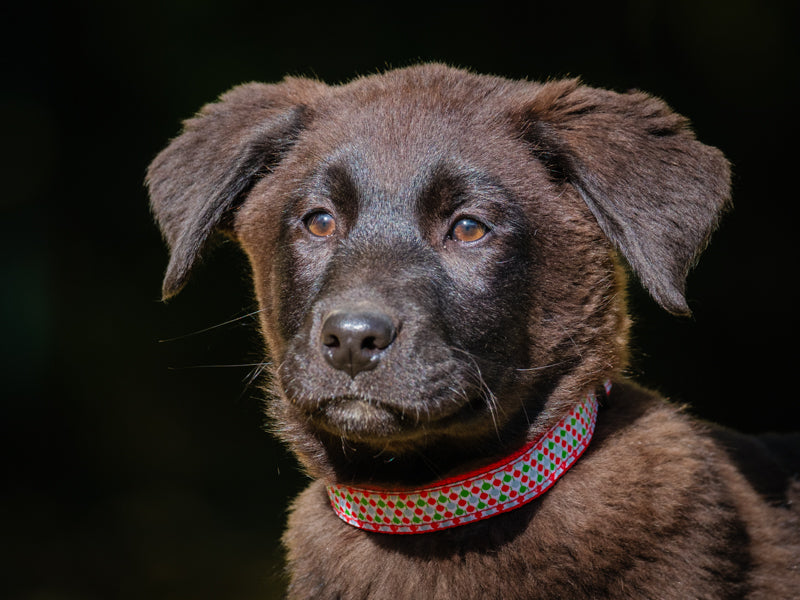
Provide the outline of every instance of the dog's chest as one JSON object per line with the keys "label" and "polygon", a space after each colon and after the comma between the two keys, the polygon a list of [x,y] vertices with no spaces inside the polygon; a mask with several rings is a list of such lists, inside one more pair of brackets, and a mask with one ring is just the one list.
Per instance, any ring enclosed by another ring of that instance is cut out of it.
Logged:
{"label": "dog's chest", "polygon": [[[289,596],[296,598],[451,599],[589,597],[634,597],[687,598],[704,588],[712,598],[742,593],[748,557],[740,550],[745,527],[734,511],[711,511],[707,508],[730,502],[723,485],[713,485],[713,474],[705,472],[703,440],[694,436],[679,416],[664,408],[653,411],[626,436],[610,435],[600,427],[594,448],[544,496],[517,510],[478,523],[440,532],[414,535],[371,534],[346,525],[332,511],[322,483],[316,481],[296,500],[285,537],[292,579]],[[663,449],[656,440],[645,447],[639,438],[656,421],[665,437]],[[678,434],[691,441],[676,453],[671,438]],[[714,570],[725,572],[725,578],[712,578],[707,569],[711,555],[715,561]],[[630,468],[644,460],[649,468]],[[695,497],[697,502],[687,507],[685,498]],[[657,573],[652,570],[653,563],[661,565]]]}

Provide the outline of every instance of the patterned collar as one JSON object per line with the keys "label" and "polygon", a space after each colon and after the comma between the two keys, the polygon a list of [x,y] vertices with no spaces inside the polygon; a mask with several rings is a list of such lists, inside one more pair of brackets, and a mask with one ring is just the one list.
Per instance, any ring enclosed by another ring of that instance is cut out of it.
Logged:
{"label": "patterned collar", "polygon": [[[598,399],[593,391],[579,403],[548,432],[505,459],[457,478],[447,479],[417,490],[399,491],[360,488],[337,484],[327,486],[327,491],[334,511],[342,520],[355,527],[374,532],[405,534],[422,533],[444,529],[483,519],[511,510],[529,502],[549,489],[578,459],[586,449],[594,431],[598,408]],[[610,390],[610,381],[604,384],[606,395]]]}

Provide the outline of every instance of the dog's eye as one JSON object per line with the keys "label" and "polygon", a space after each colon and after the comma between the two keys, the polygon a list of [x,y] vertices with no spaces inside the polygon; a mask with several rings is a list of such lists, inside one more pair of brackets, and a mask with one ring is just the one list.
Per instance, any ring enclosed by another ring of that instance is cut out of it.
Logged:
{"label": "dog's eye", "polygon": [[334,234],[336,230],[336,223],[334,217],[329,213],[322,211],[316,211],[304,218],[304,223],[307,230],[313,235],[317,237],[328,237]]}
{"label": "dog's eye", "polygon": [[455,240],[466,243],[480,240],[488,233],[489,227],[481,222],[471,218],[462,218],[455,223],[450,232],[450,237]]}

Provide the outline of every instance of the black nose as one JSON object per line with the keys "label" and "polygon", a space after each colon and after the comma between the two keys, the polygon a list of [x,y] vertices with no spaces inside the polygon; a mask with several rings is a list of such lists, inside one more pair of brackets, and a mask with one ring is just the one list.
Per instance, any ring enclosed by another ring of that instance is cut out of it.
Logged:
{"label": "black nose", "polygon": [[361,372],[375,368],[378,364],[382,353],[394,340],[396,333],[392,320],[387,314],[377,310],[336,310],[327,315],[321,330],[321,350],[327,362],[335,368],[346,372],[352,377]]}

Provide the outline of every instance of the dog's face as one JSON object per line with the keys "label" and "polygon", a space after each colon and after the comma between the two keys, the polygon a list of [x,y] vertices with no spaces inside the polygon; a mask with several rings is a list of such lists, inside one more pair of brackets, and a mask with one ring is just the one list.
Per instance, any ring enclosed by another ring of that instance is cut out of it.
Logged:
{"label": "dog's face", "polygon": [[558,418],[575,395],[624,367],[627,326],[623,278],[615,260],[614,246],[625,256],[656,299],[673,312],[686,312],[682,291],[686,270],[713,228],[719,210],[727,200],[727,165],[719,153],[696,142],[682,119],[643,94],[619,95],[561,82],[541,85],[477,76],[435,65],[391,72],[335,88],[305,80],[239,87],[188,123],[185,133],[155,160],[148,175],[154,209],[173,251],[164,294],[179,290],[208,236],[222,229],[239,241],[250,259],[273,371],[271,409],[278,428],[312,472],[354,479],[423,479],[461,462],[517,444]]}
{"label": "dog's face", "polygon": [[[610,248],[585,204],[573,193],[556,205],[552,199],[562,193],[512,129],[486,110],[462,110],[454,119],[438,101],[393,106],[388,95],[364,106],[345,96],[298,137],[292,156],[256,186],[238,212],[234,228],[253,265],[265,332],[270,342],[282,422],[309,430],[338,450],[344,437],[351,447],[370,446],[371,456],[382,450],[390,456],[433,444],[464,447],[495,438],[518,439],[527,429],[526,416],[540,412],[532,386],[574,369],[579,361],[595,362],[594,371],[619,363],[619,349],[614,342],[620,310]],[[579,349],[589,337],[605,337],[593,356],[580,356]],[[577,317],[565,328],[563,313]],[[573,240],[567,247],[553,240]]]}

